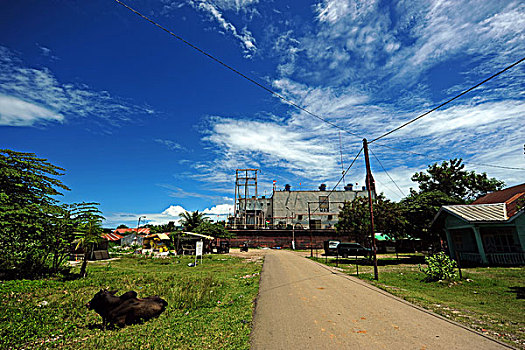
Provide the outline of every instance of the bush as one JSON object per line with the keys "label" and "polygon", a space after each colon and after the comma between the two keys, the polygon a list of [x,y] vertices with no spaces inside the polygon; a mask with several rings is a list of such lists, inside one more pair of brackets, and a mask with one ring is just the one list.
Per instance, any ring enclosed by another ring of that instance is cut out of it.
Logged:
{"label": "bush", "polygon": [[456,262],[448,257],[444,252],[441,252],[424,258],[428,266],[427,268],[423,268],[419,267],[422,272],[426,274],[425,281],[430,282],[442,280],[453,280],[458,278],[457,273],[455,270],[456,266]]}

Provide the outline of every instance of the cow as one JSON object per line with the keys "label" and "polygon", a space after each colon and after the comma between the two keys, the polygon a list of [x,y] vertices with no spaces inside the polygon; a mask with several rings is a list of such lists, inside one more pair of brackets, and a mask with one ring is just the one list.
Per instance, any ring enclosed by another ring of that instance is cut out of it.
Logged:
{"label": "cow", "polygon": [[119,297],[115,296],[117,291],[110,291],[101,289],[86,305],[88,308],[93,310],[101,316],[103,321],[103,328],[105,331],[107,323],[121,327],[142,322],[158,316],[163,312],[168,304],[165,300],[157,296],[153,296],[142,299],[137,298],[137,293],[134,291],[129,291],[123,294]]}

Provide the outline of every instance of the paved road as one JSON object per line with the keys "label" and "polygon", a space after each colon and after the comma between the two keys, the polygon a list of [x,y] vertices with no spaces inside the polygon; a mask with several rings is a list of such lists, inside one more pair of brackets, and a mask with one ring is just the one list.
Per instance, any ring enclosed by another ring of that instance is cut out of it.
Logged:
{"label": "paved road", "polygon": [[252,333],[252,349],[368,349],[505,349],[503,345],[402,301],[353,277],[347,276],[288,251],[269,251],[266,255],[261,276],[261,280]]}

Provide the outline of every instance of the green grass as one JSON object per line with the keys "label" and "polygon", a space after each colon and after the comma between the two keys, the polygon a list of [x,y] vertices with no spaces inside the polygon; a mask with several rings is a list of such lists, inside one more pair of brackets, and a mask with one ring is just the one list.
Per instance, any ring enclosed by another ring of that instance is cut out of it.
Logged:
{"label": "green grass", "polygon": [[[373,280],[373,267],[363,260],[359,262],[359,277],[378,287],[415,304],[431,310],[446,317],[467,325],[488,335],[518,347],[525,348],[525,299],[518,297],[517,290],[525,288],[525,267],[491,267],[462,269],[464,280],[452,282],[434,282],[428,283],[423,281],[425,275],[419,271],[419,265],[413,262],[419,258],[403,256],[399,261],[394,256],[378,259],[379,281]],[[356,266],[354,261],[344,261],[337,264],[346,273],[356,275]],[[329,259],[327,264],[335,267],[335,259]],[[325,258],[314,259],[325,264]]]}
{"label": "green grass", "polygon": [[[41,280],[20,280],[0,282],[0,348],[44,348],[89,349],[99,348],[116,349],[222,349],[248,349],[254,299],[258,291],[260,262],[246,262],[240,259],[222,255],[204,256],[203,264],[191,268],[186,265],[194,260],[190,257],[177,257],[161,259],[126,257],[115,261],[89,264],[88,278],[65,281],[58,278]],[[142,324],[104,331],[100,329],[102,322],[99,315],[84,306],[100,288],[118,289],[122,293],[129,290],[136,290],[141,298],[158,294],[170,304],[159,318],[150,320]]]}

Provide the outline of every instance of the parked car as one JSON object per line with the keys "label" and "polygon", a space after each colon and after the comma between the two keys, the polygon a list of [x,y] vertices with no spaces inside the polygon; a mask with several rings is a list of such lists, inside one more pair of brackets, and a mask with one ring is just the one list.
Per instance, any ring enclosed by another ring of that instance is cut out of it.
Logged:
{"label": "parked car", "polygon": [[335,256],[337,253],[337,247],[341,242],[338,240],[328,240],[323,242],[324,249],[326,257],[327,256]]}
{"label": "parked car", "polygon": [[337,246],[337,251],[339,256],[346,258],[350,256],[364,256],[369,257],[373,254],[372,253],[371,249],[363,247],[358,243],[339,243]]}

